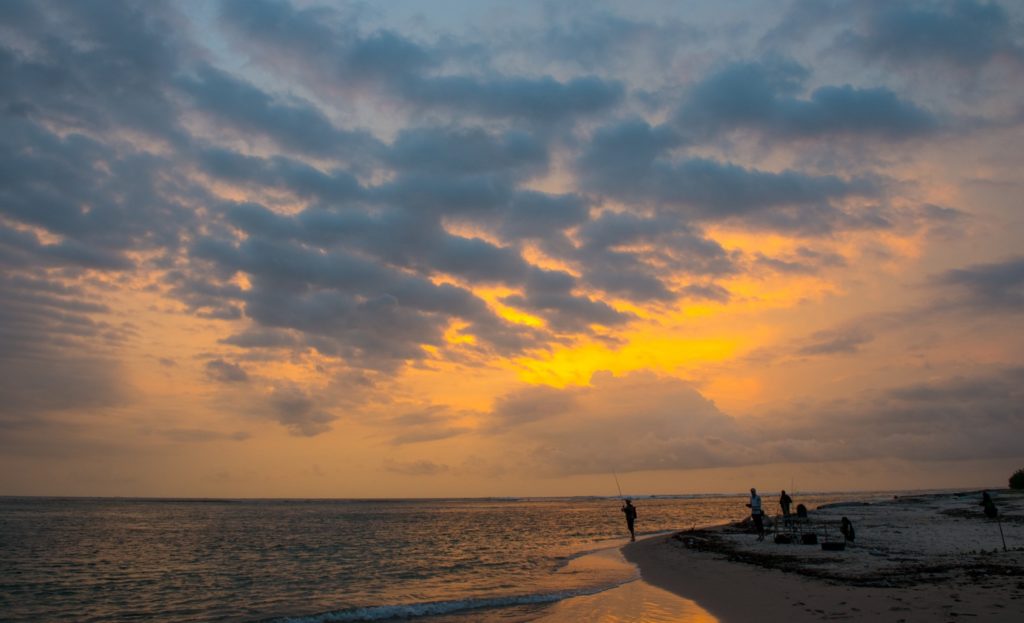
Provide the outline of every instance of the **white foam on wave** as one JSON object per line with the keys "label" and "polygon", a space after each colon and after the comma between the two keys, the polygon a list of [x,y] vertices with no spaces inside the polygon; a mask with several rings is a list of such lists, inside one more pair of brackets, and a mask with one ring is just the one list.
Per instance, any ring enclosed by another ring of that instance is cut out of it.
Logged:
{"label": "white foam on wave", "polygon": [[275,619],[275,623],[336,623],[381,621],[443,615],[469,610],[530,605],[552,603],[571,598],[596,594],[632,581],[636,578],[629,578],[611,585],[560,592],[489,598],[475,598],[459,600],[372,606],[333,611],[304,616]]}
{"label": "white foam on wave", "polygon": [[520,595],[472,598],[403,604],[381,605],[358,607],[302,616],[274,619],[274,623],[335,623],[403,620],[431,616],[448,615],[470,610],[503,608],[554,603],[573,598],[595,595],[621,586],[639,579],[639,572],[636,566],[626,561],[622,555],[620,545],[626,543],[624,539],[618,545],[580,552],[565,559],[552,577],[564,574],[575,577],[581,574],[590,574],[596,582],[590,586]]}

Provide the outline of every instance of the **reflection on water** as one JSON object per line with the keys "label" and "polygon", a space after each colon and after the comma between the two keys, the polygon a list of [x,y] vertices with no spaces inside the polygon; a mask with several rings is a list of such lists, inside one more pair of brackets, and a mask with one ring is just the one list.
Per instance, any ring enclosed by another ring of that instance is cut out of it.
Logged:
{"label": "reflection on water", "polygon": [[[17,623],[54,620],[111,622],[265,621],[269,619],[316,622],[404,620],[517,623],[521,621],[706,621],[710,619],[692,604],[635,581],[636,571],[615,558],[627,532],[618,500],[597,498],[468,500],[175,500],[0,498],[0,619]],[[637,499],[639,532],[647,534],[737,519],[746,515],[745,495]],[[810,507],[825,502],[876,496],[842,494],[799,497]],[[613,554],[583,554],[607,550]]]}

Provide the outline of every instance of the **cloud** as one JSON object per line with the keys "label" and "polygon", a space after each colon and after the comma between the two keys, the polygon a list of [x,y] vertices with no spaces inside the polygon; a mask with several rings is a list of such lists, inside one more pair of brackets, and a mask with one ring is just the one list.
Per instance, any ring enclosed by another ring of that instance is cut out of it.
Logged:
{"label": "cloud", "polygon": [[325,433],[331,429],[331,423],[339,418],[323,408],[315,398],[307,394],[303,389],[291,384],[282,384],[275,388],[268,399],[268,403],[271,417],[287,428],[291,435],[303,437],[311,437]]}
{"label": "cloud", "polygon": [[549,76],[504,75],[486,70],[480,73],[435,73],[450,53],[443,44],[434,46],[414,41],[393,30],[381,29],[365,34],[359,32],[351,20],[325,8],[297,9],[284,1],[262,0],[256,2],[224,2],[221,22],[236,34],[240,43],[273,69],[293,68],[310,83],[350,83],[360,88],[377,89],[398,97],[408,105],[421,108],[547,125],[601,112],[618,105],[624,98],[624,86],[591,75],[561,81]]}
{"label": "cloud", "polygon": [[795,253],[785,255],[781,257],[770,257],[758,252],[753,255],[754,265],[766,268],[778,273],[799,275],[804,274],[817,274],[827,268],[845,267],[847,263],[843,256],[829,252],[820,252],[801,246]]}
{"label": "cloud", "polygon": [[439,405],[432,405],[424,408],[407,412],[387,419],[383,423],[388,426],[401,431],[393,436],[390,441],[393,445],[399,446],[403,445],[423,443],[447,439],[461,435],[470,431],[468,427],[453,423],[459,417],[447,408]]}
{"label": "cloud", "polygon": [[506,117],[534,123],[551,124],[605,111],[618,105],[625,95],[623,85],[591,76],[579,77],[562,83],[549,76],[536,78],[496,76],[481,79],[469,76],[448,76],[413,80],[401,86],[401,94],[411,101],[423,105],[473,113],[486,117]]}
{"label": "cloud", "polygon": [[[598,129],[576,164],[582,180],[588,187],[625,202],[653,205],[665,211],[674,211],[687,218],[707,223],[737,221],[752,227],[799,233],[826,233],[836,230],[859,228],[888,227],[889,223],[875,211],[847,211],[835,204],[849,198],[868,198],[878,196],[881,192],[878,182],[868,178],[844,178],[834,175],[815,175],[796,170],[765,171],[699,157],[671,158],[665,153],[673,141],[671,133],[636,121]],[[631,161],[620,167],[624,160]]]}
{"label": "cloud", "polygon": [[690,284],[682,288],[681,292],[685,297],[710,300],[722,303],[727,303],[731,298],[731,293],[726,289],[716,284],[710,283],[706,284]]}
{"label": "cloud", "polygon": [[130,1],[115,0],[100,6],[93,2],[8,2],[4,24],[18,35],[4,40],[0,47],[0,109],[17,110],[47,125],[82,131],[111,132],[126,129],[176,144],[187,142],[166,89],[168,80],[191,55],[177,35],[183,25],[181,15],[170,5],[154,3],[142,12]]}
{"label": "cloud", "polygon": [[632,318],[633,314],[629,312],[620,312],[605,302],[583,295],[573,294],[575,281],[571,275],[563,271],[534,270],[525,282],[525,294],[504,296],[501,300],[504,304],[528,311],[545,318],[554,330],[570,332],[588,332],[587,327],[592,324],[611,326],[623,324]]}
{"label": "cloud", "polygon": [[998,2],[977,2],[973,0],[956,0],[920,5],[886,4],[868,5],[867,15],[861,28],[846,31],[839,41],[842,45],[852,47],[871,60],[880,59],[898,65],[920,62],[942,62],[966,69],[976,68],[1001,56],[1020,60],[1024,58],[1018,31],[1013,28],[1013,17]]}
{"label": "cloud", "polygon": [[133,337],[133,327],[122,323],[113,323],[103,318],[110,310],[86,288],[51,278],[44,272],[11,273],[0,275],[0,370],[0,392],[4,397],[0,404],[0,426],[17,422],[27,424],[33,418],[57,411],[93,409],[125,404],[130,393],[122,379],[123,371],[112,351]]}
{"label": "cloud", "polygon": [[249,377],[247,372],[239,365],[235,363],[227,362],[221,359],[216,359],[206,363],[205,368],[207,376],[212,380],[224,383],[243,383],[248,381]]}
{"label": "cloud", "polygon": [[532,134],[517,130],[510,130],[496,136],[479,127],[466,128],[454,127],[424,127],[406,129],[400,132],[388,151],[387,162],[398,171],[464,176],[490,172],[507,171],[514,173],[521,170],[527,173],[542,170],[548,165],[547,146]]}
{"label": "cloud", "polygon": [[827,461],[878,458],[901,458],[914,461],[962,460],[1018,457],[1021,451],[1015,441],[1024,431],[1024,397],[1019,388],[1023,377],[1018,367],[979,373],[972,377],[950,377],[879,390],[842,404],[826,405],[801,416],[779,420],[780,426],[760,428],[765,456],[776,460],[805,461]]}
{"label": "cloud", "polygon": [[857,88],[850,85],[824,86],[815,89],[806,100],[798,96],[809,73],[808,69],[791,62],[763,63],[739,62],[728,66],[706,77],[691,89],[677,113],[677,122],[683,135],[694,140],[709,140],[740,129],[757,131],[772,139],[793,140],[821,137],[847,136],[860,138],[871,137],[894,141],[932,134],[938,127],[937,120],[928,112],[913,104],[902,100],[886,87]]}
{"label": "cloud", "polygon": [[861,346],[872,341],[874,336],[861,327],[850,327],[845,329],[835,330],[819,331],[810,336],[806,343],[797,350],[797,354],[812,356],[819,355],[852,354],[859,352]]}
{"label": "cloud", "polygon": [[250,438],[250,434],[246,432],[242,431],[231,433],[201,429],[188,429],[177,428],[161,431],[160,435],[172,441],[180,443],[204,443],[222,441],[244,441]]}
{"label": "cloud", "polygon": [[[525,444],[533,462],[541,471],[560,475],[666,469],[682,469],[743,462],[737,455],[750,454],[749,462],[756,453],[744,447],[747,443],[736,423],[684,382],[647,373],[636,373],[622,378],[607,374],[596,374],[589,387],[563,390],[534,390],[511,395],[498,400],[493,414],[495,430],[500,431],[510,443]],[[527,405],[533,413],[523,413]]]}
{"label": "cloud", "polygon": [[687,382],[640,372],[619,377],[597,374],[587,388],[524,390],[497,400],[491,414],[492,430],[508,443],[523,447],[535,469],[546,475],[592,474],[649,470],[698,469],[788,463],[840,461],[875,458],[896,458],[930,461],[1019,457],[1018,439],[1024,432],[1024,396],[1020,389],[1023,378],[1020,368],[1008,368],[966,377],[953,377],[869,391],[841,402],[802,406],[800,412],[770,413],[770,417],[732,418],[717,409]]}
{"label": "cloud", "polygon": [[284,101],[273,97],[256,87],[211,66],[201,66],[195,70],[195,75],[178,78],[177,85],[190,96],[197,109],[213,117],[218,128],[230,127],[242,136],[262,135],[275,141],[281,148],[315,156],[355,157],[368,158],[381,148],[379,141],[366,132],[353,132],[335,127],[323,112],[310,102],[293,96]]}
{"label": "cloud", "polygon": [[198,152],[197,159],[204,173],[219,179],[250,187],[287,191],[302,199],[309,199],[329,205],[335,205],[360,199],[363,194],[363,189],[355,175],[343,169],[336,169],[326,172],[300,160],[283,156],[275,156],[268,158],[249,156],[219,147],[209,147]]}
{"label": "cloud", "polygon": [[447,473],[452,469],[447,465],[437,463],[424,459],[410,462],[402,462],[391,460],[384,461],[383,466],[385,471],[391,472],[403,475],[420,476],[432,476]]}
{"label": "cloud", "polygon": [[523,389],[497,398],[492,411],[493,421],[493,430],[502,430],[531,422],[542,421],[548,418],[568,413],[574,406],[574,397],[571,393],[545,386],[540,386]]}
{"label": "cloud", "polygon": [[1024,257],[1011,257],[999,262],[976,264],[968,267],[949,270],[932,279],[935,285],[946,287],[954,293],[959,304],[983,312],[1019,312],[1024,309]]}

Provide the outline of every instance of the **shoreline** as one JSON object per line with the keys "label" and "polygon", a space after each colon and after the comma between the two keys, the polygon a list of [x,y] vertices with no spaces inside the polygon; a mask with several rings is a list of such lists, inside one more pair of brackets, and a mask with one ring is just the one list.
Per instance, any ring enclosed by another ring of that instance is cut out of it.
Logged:
{"label": "shoreline", "polygon": [[1001,524],[1008,551],[1003,552],[996,522],[984,519],[977,505],[981,492],[919,495],[868,504],[832,504],[810,512],[810,523],[818,533],[836,540],[840,518],[849,515],[857,529],[857,540],[843,551],[823,551],[819,545],[773,543],[771,536],[759,543],[742,522],[641,540],[623,547],[623,556],[638,566],[643,581],[697,603],[724,623],[767,621],[873,620],[910,623],[969,619],[1008,623],[1024,620],[1024,492],[999,491],[996,500],[1001,512]]}

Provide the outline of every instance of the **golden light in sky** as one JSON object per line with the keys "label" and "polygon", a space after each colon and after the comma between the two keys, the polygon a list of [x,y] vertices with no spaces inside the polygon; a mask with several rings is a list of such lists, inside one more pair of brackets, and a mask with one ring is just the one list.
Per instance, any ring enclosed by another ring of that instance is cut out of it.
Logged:
{"label": "golden light in sky", "polygon": [[1020,218],[1024,45],[1020,6],[989,2],[955,47],[930,29],[959,15],[945,5],[917,8],[890,25],[884,6],[851,4],[835,15],[754,5],[745,12],[710,6],[492,6],[472,14],[444,4],[392,3],[364,12],[281,1],[256,5],[157,4],[108,20],[72,3],[47,5],[1,21],[2,163],[0,185],[0,494],[388,497],[604,493],[612,467],[649,493],[744,490],[752,472],[783,482],[797,473],[807,488],[884,488],[895,464],[904,474],[900,486],[974,486],[1000,479],[1021,461],[1024,280],[1024,221]]}

